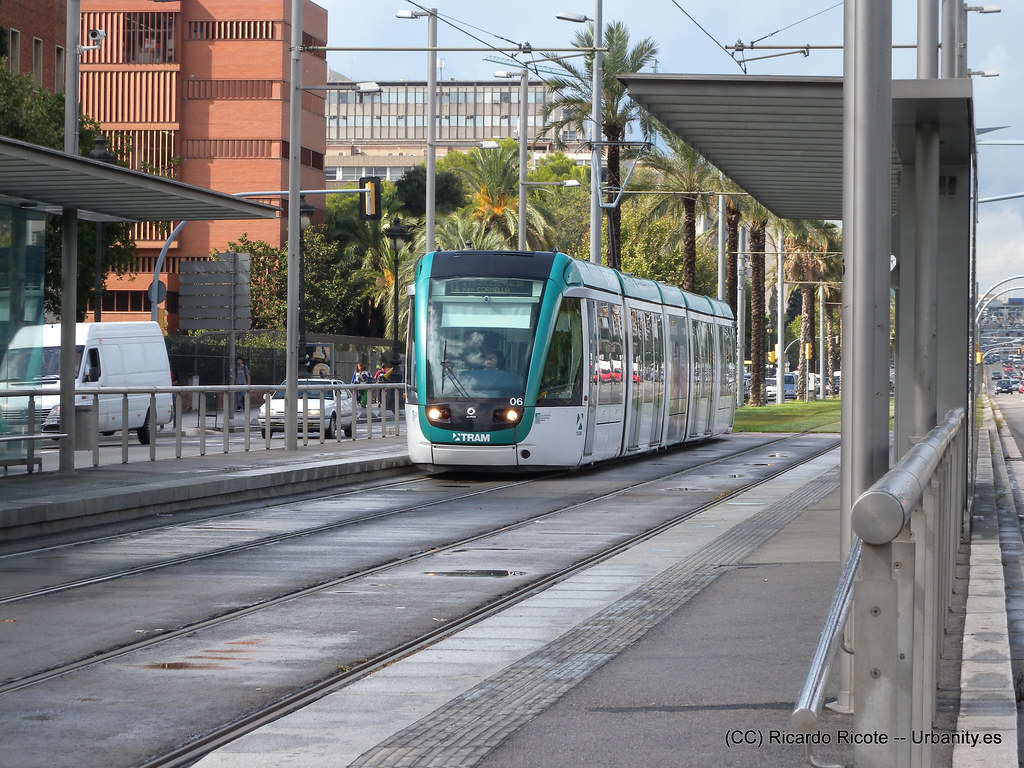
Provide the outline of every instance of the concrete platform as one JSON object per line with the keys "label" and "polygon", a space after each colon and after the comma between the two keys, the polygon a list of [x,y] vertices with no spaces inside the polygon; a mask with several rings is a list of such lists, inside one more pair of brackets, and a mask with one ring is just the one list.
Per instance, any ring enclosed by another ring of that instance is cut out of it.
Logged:
{"label": "concrete platform", "polygon": [[[704,517],[664,533],[506,611],[221,748],[197,764],[203,768],[336,768],[340,766],[444,766],[448,768],[569,768],[805,765],[804,747],[788,744],[789,716],[806,672],[838,574],[838,452],[831,453],[742,497],[722,503]],[[308,446],[296,452],[275,450],[92,468],[67,477],[51,474],[0,479],[0,520],[22,520],[21,534],[35,524],[58,530],[86,506],[102,517],[158,514],[160,506],[220,503],[280,491],[283,485],[296,492],[350,476],[400,471],[409,465],[403,437]],[[1000,745],[959,745],[933,751],[933,766],[1014,766],[1017,754],[1016,707],[1010,668],[997,504],[1005,514],[1006,496],[998,441],[981,440],[972,547],[960,570],[969,584],[964,615],[957,626],[963,652],[943,661],[943,732],[1000,733]],[[852,717],[825,710],[821,726],[833,743],[814,749],[817,760],[850,762],[853,750],[839,738],[852,729]],[[825,697],[834,698],[838,683],[832,679]]]}

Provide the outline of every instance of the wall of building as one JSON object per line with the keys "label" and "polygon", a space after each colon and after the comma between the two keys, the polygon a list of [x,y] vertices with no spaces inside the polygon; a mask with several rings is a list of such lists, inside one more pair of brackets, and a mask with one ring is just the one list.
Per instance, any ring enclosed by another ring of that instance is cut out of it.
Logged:
{"label": "wall of building", "polygon": [[36,0],[32,2],[12,1],[0,3],[0,25],[7,40],[10,53],[8,66],[11,71],[24,75],[32,75],[37,86],[52,92],[61,91],[64,83],[64,50],[66,39],[66,0]]}
{"label": "wall of building", "polygon": [[[108,34],[99,50],[86,53],[81,60],[81,96],[84,112],[96,117],[118,146],[128,149],[132,167],[162,172],[188,184],[229,193],[286,190],[288,179],[290,86],[291,3],[287,0],[184,0],[156,3],[145,0],[82,0],[82,29],[102,29]],[[170,249],[162,278],[168,286],[168,330],[176,330],[177,265],[180,261],[204,258],[244,235],[280,247],[287,246],[286,215],[276,220],[192,222],[185,226]],[[128,294],[146,292],[170,225],[146,224],[135,228],[139,255],[137,270],[125,276],[108,275],[107,289],[116,294],[106,319],[138,318],[139,297]],[[326,148],[323,92],[304,92],[302,102],[302,188],[324,189],[323,160]],[[303,7],[304,44],[326,45],[327,10],[307,0]],[[303,55],[303,83],[326,83],[327,69],[323,52]],[[323,209],[323,198],[308,200],[315,208]],[[264,202],[281,205],[280,197],[267,197]]]}

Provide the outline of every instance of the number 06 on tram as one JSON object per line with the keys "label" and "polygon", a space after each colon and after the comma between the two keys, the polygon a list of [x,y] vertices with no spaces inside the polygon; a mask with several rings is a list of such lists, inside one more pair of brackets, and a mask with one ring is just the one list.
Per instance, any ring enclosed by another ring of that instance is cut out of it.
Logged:
{"label": "number 06 on tram", "polygon": [[407,372],[408,453],[415,464],[429,468],[502,471],[569,469],[731,432],[738,384],[733,314],[725,303],[552,252],[502,252],[460,251],[428,253],[418,264],[412,296]]}

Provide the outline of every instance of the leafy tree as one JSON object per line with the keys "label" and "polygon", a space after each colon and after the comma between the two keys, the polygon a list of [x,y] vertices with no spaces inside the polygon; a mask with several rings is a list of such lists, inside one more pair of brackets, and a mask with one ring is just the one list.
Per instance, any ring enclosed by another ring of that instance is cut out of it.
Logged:
{"label": "leafy tree", "polygon": [[254,241],[249,239],[244,232],[240,239],[227,243],[227,250],[250,254],[250,272],[251,276],[250,301],[251,327],[258,329],[286,330],[287,290],[287,249],[276,248],[261,240]]}
{"label": "leafy tree", "polygon": [[350,249],[344,249],[327,239],[325,225],[315,225],[305,231],[303,239],[304,246],[306,329],[307,333],[351,335],[364,335],[365,329],[359,321],[361,309],[370,280],[360,272],[360,258]]}
{"label": "leafy tree", "polygon": [[[619,74],[639,72],[654,59],[658,51],[657,45],[648,37],[631,49],[628,29],[622,22],[611,22],[606,27],[604,43],[608,50],[602,57],[602,134],[609,143],[607,153],[607,186],[615,190],[621,186],[620,156],[621,146],[631,125],[637,124],[644,139],[653,134],[653,122],[649,114],[627,96],[625,87],[618,79]],[[581,69],[573,59],[553,57],[553,63],[563,71],[544,83],[554,94],[553,100],[544,106],[543,115],[547,121],[553,115],[562,115],[545,125],[540,135],[552,132],[556,147],[563,148],[562,130],[570,126],[585,135],[591,116],[593,72],[593,54],[585,57],[585,65]],[[609,218],[609,240],[608,265],[616,268],[620,262],[614,245],[621,242],[621,214],[617,207],[611,211]],[[592,24],[576,34],[572,46],[583,49],[594,48],[594,32]]]}
{"label": "leafy tree", "polygon": [[[426,164],[422,163],[407,171],[395,184],[399,203],[403,209],[412,216],[425,217],[426,185]],[[464,205],[466,194],[459,176],[454,171],[435,170],[435,210],[440,214],[450,213]]]}
{"label": "leafy tree", "polygon": [[577,165],[575,161],[563,152],[550,152],[538,161],[536,167],[529,172],[528,176],[529,180],[547,182],[573,180],[577,181],[584,187],[589,184],[589,168]]}
{"label": "leafy tree", "polygon": [[[11,74],[5,59],[0,59],[0,135],[53,149],[63,149],[64,93],[55,94],[34,87],[30,77]],[[49,313],[60,317],[62,282],[61,277],[62,245],[61,216],[48,216],[44,250],[45,254],[44,305]],[[129,270],[136,252],[130,224],[108,224],[102,227],[101,269],[104,276],[110,272],[124,274]],[[96,225],[83,224],[78,227],[78,251],[77,320],[84,320],[86,307],[93,291],[95,277]],[[100,134],[98,122],[82,114],[79,119],[79,153],[86,154],[94,148],[95,138]]]}

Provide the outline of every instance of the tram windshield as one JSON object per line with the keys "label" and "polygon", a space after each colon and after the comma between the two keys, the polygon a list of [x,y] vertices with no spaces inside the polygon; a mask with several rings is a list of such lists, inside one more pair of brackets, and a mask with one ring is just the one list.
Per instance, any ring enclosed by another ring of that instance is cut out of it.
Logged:
{"label": "tram windshield", "polygon": [[541,280],[497,277],[478,277],[431,279],[428,316],[427,353],[427,402],[458,399],[523,399],[543,285]]}

